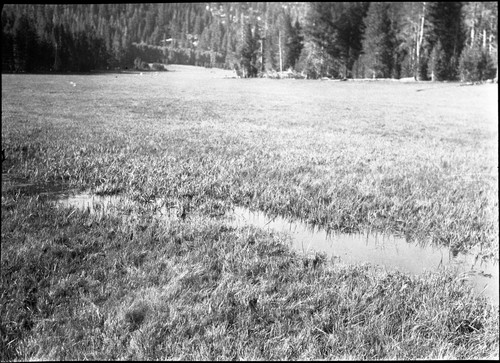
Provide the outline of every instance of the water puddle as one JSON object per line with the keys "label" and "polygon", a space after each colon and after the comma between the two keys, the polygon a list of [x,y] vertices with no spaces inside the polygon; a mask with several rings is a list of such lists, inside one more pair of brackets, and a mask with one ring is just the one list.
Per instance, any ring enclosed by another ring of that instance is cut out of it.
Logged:
{"label": "water puddle", "polygon": [[[120,216],[124,219],[136,219],[138,214],[137,204],[128,198],[118,195],[110,195],[100,196],[88,193],[64,195],[57,200],[57,204],[66,207],[74,207],[82,210],[86,210],[91,214],[100,216],[111,215]],[[162,199],[158,199],[153,203],[149,204],[143,211],[149,213],[154,218],[169,220],[177,215],[177,208],[170,206]]]}
{"label": "water puddle", "polygon": [[435,271],[446,266],[453,269],[471,283],[478,294],[483,294],[489,298],[498,306],[499,300],[499,265],[492,262],[476,261],[474,254],[464,254],[460,253],[453,255],[448,248],[435,246],[431,244],[424,246],[413,243],[408,243],[405,239],[389,235],[374,234],[370,233],[362,234],[328,233],[324,230],[314,228],[302,222],[293,222],[281,217],[269,217],[261,212],[253,212],[246,208],[236,207],[234,211],[233,222],[236,226],[252,225],[260,228],[289,233],[292,238],[292,247],[296,250],[306,253],[323,252],[330,258],[332,257],[348,264],[369,263],[383,266],[389,270],[394,269],[414,274],[419,274],[425,271]]}
{"label": "water puddle", "polygon": [[69,192],[67,186],[60,184],[40,184],[29,182],[29,180],[20,176],[6,173],[2,173],[2,192],[14,192],[29,196],[34,195],[42,197],[42,198]]}
{"label": "water puddle", "polygon": [[[471,283],[478,294],[482,294],[490,299],[494,304],[499,305],[499,273],[498,264],[477,260],[473,254],[451,253],[448,248],[435,246],[431,244],[423,245],[408,242],[403,238],[388,235],[368,233],[362,234],[328,233],[324,230],[312,227],[302,222],[291,221],[281,217],[270,217],[261,212],[254,212],[242,207],[235,207],[234,212],[229,215],[229,219],[234,226],[239,227],[250,225],[269,230],[288,233],[291,237],[293,249],[306,254],[318,252],[324,252],[329,257],[348,264],[369,263],[382,266],[389,270],[398,270],[414,274],[419,274],[425,271],[435,271],[445,267],[454,269],[456,273]],[[167,221],[177,218],[178,209],[161,199],[149,204],[145,209],[138,211],[138,204],[125,197],[117,195],[109,196],[99,196],[86,193],[80,194],[61,194],[55,201],[58,205],[86,210],[95,215],[115,215],[122,216],[125,220],[136,217],[139,212]]]}

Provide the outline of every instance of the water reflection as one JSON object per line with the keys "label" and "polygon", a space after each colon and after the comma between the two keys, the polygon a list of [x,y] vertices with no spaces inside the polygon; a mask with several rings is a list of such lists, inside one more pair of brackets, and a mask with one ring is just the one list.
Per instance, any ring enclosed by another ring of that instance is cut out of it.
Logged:
{"label": "water reflection", "polygon": [[[57,200],[57,204],[66,207],[74,207],[82,210],[87,211],[91,214],[102,216],[107,215],[121,216],[125,220],[138,218],[139,208],[138,204],[126,197],[119,195],[108,195],[100,196],[88,193],[78,194],[62,195]],[[142,207],[142,211],[149,213],[150,217],[169,220],[177,215],[177,208],[170,206],[162,199],[157,199],[154,202]]]}
{"label": "water reflection", "polygon": [[[328,256],[349,264],[368,263],[384,266],[387,270],[394,269],[410,273],[417,274],[427,271],[435,271],[445,267],[454,269],[457,274],[463,275],[466,280],[473,284],[476,293],[485,295],[490,298],[497,306],[499,302],[499,275],[498,264],[484,262],[476,259],[474,254],[453,253],[446,247],[439,247],[432,244],[423,245],[408,243],[405,239],[390,235],[370,233],[360,234],[328,233],[324,230],[312,227],[302,222],[290,221],[281,217],[269,217],[261,212],[253,212],[246,208],[236,207],[229,218],[234,225],[239,227],[249,225],[280,232],[285,232],[291,235],[292,248],[304,253],[323,252]],[[116,215],[121,216],[126,220],[136,217],[140,210],[137,203],[123,196],[99,196],[86,193],[80,194],[61,194],[55,203],[68,207],[74,207],[99,215]],[[159,218],[167,221],[177,217],[178,211],[160,198],[146,206],[142,211],[155,218]]]}
{"label": "water reflection", "polygon": [[474,254],[451,253],[447,247],[441,247],[430,244],[424,245],[412,243],[408,243],[405,239],[389,235],[370,233],[359,234],[329,233],[301,222],[293,222],[281,217],[269,217],[261,212],[253,212],[246,208],[236,207],[233,216],[233,223],[238,226],[251,225],[262,228],[289,233],[292,238],[292,248],[305,253],[316,252],[324,252],[329,257],[334,257],[345,263],[353,264],[366,262],[383,266],[387,269],[395,269],[415,274],[421,273],[425,271],[434,271],[445,267],[454,269],[457,274],[463,274],[474,285],[475,291],[489,297],[497,306],[499,299],[499,275],[498,264],[477,261]]}
{"label": "water reflection", "polygon": [[11,192],[18,193],[29,196],[38,196],[42,198],[45,198],[58,195],[67,193],[71,193],[66,186],[62,184],[52,183],[51,184],[45,183],[35,183],[31,182],[26,178],[14,174],[2,173],[2,193],[7,192]]}

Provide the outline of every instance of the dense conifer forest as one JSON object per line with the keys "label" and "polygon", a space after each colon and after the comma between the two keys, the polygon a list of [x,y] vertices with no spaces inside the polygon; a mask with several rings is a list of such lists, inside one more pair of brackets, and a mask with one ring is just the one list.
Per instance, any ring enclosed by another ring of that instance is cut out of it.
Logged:
{"label": "dense conifer forest", "polygon": [[478,81],[497,77],[497,40],[498,2],[314,2],[308,3],[290,2],[232,3],[100,4],[4,4],[2,10],[2,72],[88,72],[92,70],[147,69],[152,62],[155,69],[162,69],[164,64],[172,63],[233,69],[242,77],[270,76],[291,73],[310,78],[328,77],[341,78],[393,78],[414,77],[420,80],[447,80]]}

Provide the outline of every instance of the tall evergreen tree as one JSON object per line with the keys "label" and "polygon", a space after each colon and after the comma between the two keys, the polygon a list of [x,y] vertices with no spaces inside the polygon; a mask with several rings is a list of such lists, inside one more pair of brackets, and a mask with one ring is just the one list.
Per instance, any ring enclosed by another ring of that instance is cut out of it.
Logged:
{"label": "tall evergreen tree", "polygon": [[290,66],[294,68],[300,56],[303,46],[303,41],[302,30],[298,19],[296,19],[295,23],[292,29],[291,40],[289,44],[289,60]]}
{"label": "tall evergreen tree", "polygon": [[380,77],[385,78],[391,77],[393,66],[394,38],[391,27],[391,23],[388,12],[390,4],[386,3],[374,2],[370,4],[368,12],[364,22],[366,29],[364,34],[363,45],[364,58],[367,66],[371,71],[374,78]]}
{"label": "tall evergreen tree", "polygon": [[261,35],[260,27],[259,27],[258,23],[256,23],[254,29],[253,36],[255,49],[252,61],[256,68],[256,72],[262,72],[264,69],[264,56],[263,51],[264,41]]}
{"label": "tall evergreen tree", "polygon": [[442,64],[438,69],[430,69],[437,80],[453,80],[457,78],[458,72],[458,60],[465,40],[462,19],[462,4],[459,2],[430,2],[428,5],[428,13],[429,31],[427,34],[427,49],[430,54],[433,48],[440,43],[442,50],[433,53],[443,59],[440,60],[432,60],[432,64]]}
{"label": "tall evergreen tree", "polygon": [[243,77],[255,77],[257,73],[257,70],[255,62],[255,53],[257,49],[256,42],[253,36],[251,24],[249,22],[242,24],[241,38],[239,50],[240,58],[240,66],[242,71]]}
{"label": "tall evergreen tree", "polygon": [[14,35],[14,45],[13,50],[15,69],[19,72],[32,72],[35,68],[37,59],[37,35],[33,24],[26,15],[22,14],[16,18],[13,31]]}
{"label": "tall evergreen tree", "polygon": [[201,19],[200,15],[196,15],[195,21],[194,23],[193,34],[198,35],[198,36],[201,35],[201,23],[202,19]]}
{"label": "tall evergreen tree", "polygon": [[362,47],[361,42],[364,29],[363,20],[367,10],[367,4],[361,3],[331,3],[315,2],[310,4],[304,29],[307,36],[315,43],[327,52],[340,66],[334,66],[343,77],[351,77],[352,69],[353,64],[360,54]]}

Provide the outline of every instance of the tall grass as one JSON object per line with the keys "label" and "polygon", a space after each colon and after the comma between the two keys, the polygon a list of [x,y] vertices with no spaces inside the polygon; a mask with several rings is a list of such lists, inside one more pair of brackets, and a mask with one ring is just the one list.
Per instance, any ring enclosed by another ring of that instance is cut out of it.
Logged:
{"label": "tall grass", "polygon": [[[307,221],[333,230],[354,231],[369,228],[404,234],[423,243],[440,243],[462,251],[482,246],[481,256],[498,258],[497,90],[494,86],[452,87],[448,84],[408,84],[214,79],[211,73],[191,73],[182,66],[175,72],[141,78],[132,74],[80,76],[2,75],[2,146],[8,154],[1,171],[38,183],[59,184],[104,195],[125,195],[135,202],[128,206],[138,217],[126,223],[120,218],[55,207],[43,199],[2,188],[1,351],[2,359],[331,359],[498,358],[498,308],[472,293],[469,286],[450,272],[412,276],[367,265],[353,266],[334,264],[319,254],[311,259],[289,250],[287,236],[251,228],[233,228],[223,217],[226,210],[237,204]],[[169,206],[185,211],[184,217],[162,222],[152,217],[159,197]]]}
{"label": "tall grass", "polygon": [[123,224],[120,219],[106,218],[96,222],[93,215],[78,211],[59,210],[32,199],[24,199],[15,210],[2,213],[2,319],[3,359],[307,359],[330,358],[383,359],[440,358],[474,358],[492,356],[498,347],[498,309],[475,297],[468,286],[450,273],[411,276],[366,265],[356,266],[333,265],[322,256],[305,257],[289,251],[285,235],[266,232],[253,228],[230,228],[224,221],[201,215],[185,221],[175,220],[168,225],[142,217],[134,224]]}

